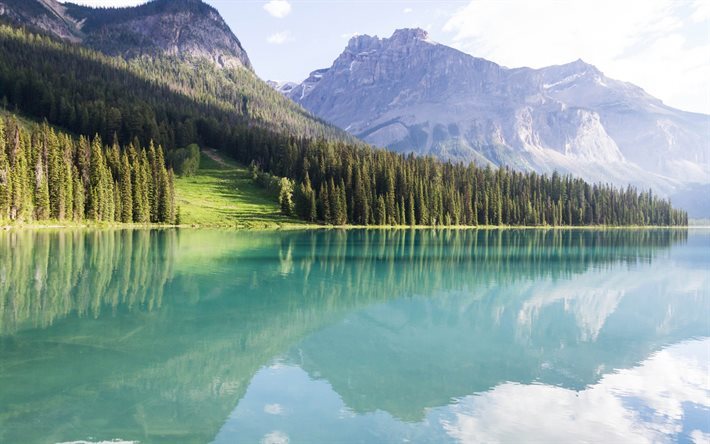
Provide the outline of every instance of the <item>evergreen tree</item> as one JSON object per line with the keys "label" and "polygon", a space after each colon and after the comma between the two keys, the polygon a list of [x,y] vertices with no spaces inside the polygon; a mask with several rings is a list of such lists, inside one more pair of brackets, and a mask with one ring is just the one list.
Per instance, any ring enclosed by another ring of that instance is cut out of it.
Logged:
{"label": "evergreen tree", "polygon": [[384,197],[380,195],[377,200],[377,204],[375,208],[375,218],[376,224],[381,226],[387,224],[387,214],[386,205]]}
{"label": "evergreen tree", "polygon": [[35,186],[35,203],[34,207],[35,211],[35,220],[45,220],[49,219],[50,213],[50,207],[49,186],[46,173],[46,169],[42,160],[42,155],[37,155],[36,164],[34,172]]}
{"label": "evergreen tree", "polygon": [[121,157],[121,166],[119,176],[119,184],[121,199],[121,209],[120,222],[129,223],[133,222],[133,196],[131,167],[129,159],[128,152],[124,151]]}
{"label": "evergreen tree", "polygon": [[155,191],[158,195],[158,205],[157,218],[156,222],[167,223],[172,221],[171,212],[172,198],[169,181],[169,176],[165,164],[162,147],[158,147],[156,155],[157,156],[156,163],[154,168],[157,172],[156,190]]}
{"label": "evergreen tree", "polygon": [[294,210],[293,191],[293,183],[289,178],[282,177],[279,181],[279,204],[282,214],[289,216],[293,214]]}
{"label": "evergreen tree", "polygon": [[331,200],[327,184],[326,182],[321,183],[317,201],[318,201],[318,218],[328,224],[332,224],[333,220],[331,210]]}
{"label": "evergreen tree", "polygon": [[86,199],[85,190],[78,167],[74,165],[73,170],[73,204],[74,208],[73,217],[74,221],[80,222],[84,220],[86,212],[85,203]]}

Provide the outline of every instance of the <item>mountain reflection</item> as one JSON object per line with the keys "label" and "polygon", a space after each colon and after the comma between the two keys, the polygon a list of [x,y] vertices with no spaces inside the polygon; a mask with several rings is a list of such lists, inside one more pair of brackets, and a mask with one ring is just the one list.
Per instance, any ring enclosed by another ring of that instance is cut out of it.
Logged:
{"label": "mountain reflection", "polygon": [[[144,442],[204,442],[213,439],[261,369],[277,360],[302,368],[313,378],[326,380],[355,414],[384,410],[399,420],[421,421],[429,409],[447,405],[451,399],[482,392],[509,381],[520,383],[538,382],[578,390],[597,382],[614,369],[632,367],[667,345],[692,337],[710,335],[704,316],[710,307],[706,269],[690,266],[689,253],[708,246],[708,236],[689,236],[686,230],[631,230],[377,231],[249,232],[170,230],[118,230],[114,231],[12,231],[0,235],[0,442],[15,442],[128,439]],[[274,403],[264,411],[273,416],[281,410]]]}

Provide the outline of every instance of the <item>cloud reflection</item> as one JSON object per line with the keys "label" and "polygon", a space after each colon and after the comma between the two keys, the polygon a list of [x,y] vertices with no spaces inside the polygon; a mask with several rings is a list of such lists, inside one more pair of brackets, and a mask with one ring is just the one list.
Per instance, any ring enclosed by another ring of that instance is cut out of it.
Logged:
{"label": "cloud reflection", "polygon": [[636,367],[604,376],[598,383],[579,392],[549,385],[526,385],[515,383],[504,383],[485,393],[464,398],[452,408],[453,419],[442,419],[441,424],[450,436],[460,442],[517,442],[521,440],[541,442],[566,442],[572,437],[577,441],[604,442],[630,442],[641,443],[677,441],[679,436],[704,443],[710,432],[708,421],[689,422],[686,414],[690,409],[710,412],[710,387],[708,380],[710,357],[710,339],[706,339],[686,342],[660,351]]}

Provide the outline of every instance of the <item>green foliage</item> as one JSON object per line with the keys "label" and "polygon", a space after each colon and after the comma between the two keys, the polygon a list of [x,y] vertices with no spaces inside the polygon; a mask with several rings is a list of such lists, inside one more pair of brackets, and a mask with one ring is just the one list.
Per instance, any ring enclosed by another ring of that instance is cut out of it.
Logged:
{"label": "green foliage", "polygon": [[278,184],[279,182],[279,203],[281,210],[282,214],[289,216],[294,213],[294,203],[293,198],[294,184],[290,179],[286,178],[280,178]]}
{"label": "green foliage", "polygon": [[[146,150],[141,150],[141,162],[130,163],[129,158],[139,159],[132,145],[122,152],[116,144],[111,148],[103,146],[99,135],[90,141],[83,136],[76,140],[64,133],[58,133],[46,124],[24,128],[15,117],[0,119],[0,221],[30,222],[39,220],[117,222],[149,222],[144,216],[151,209],[147,197],[146,181],[150,178],[155,195],[155,223],[173,223],[175,219],[173,183],[172,172],[167,170],[162,156],[162,148],[153,149],[155,156],[154,172],[148,173]],[[141,177],[137,183],[143,187],[134,195],[131,180],[132,176]]]}
{"label": "green foliage", "polygon": [[200,149],[198,145],[193,143],[184,148],[173,150],[168,153],[168,163],[176,174],[180,176],[192,176],[199,169],[200,161]]}

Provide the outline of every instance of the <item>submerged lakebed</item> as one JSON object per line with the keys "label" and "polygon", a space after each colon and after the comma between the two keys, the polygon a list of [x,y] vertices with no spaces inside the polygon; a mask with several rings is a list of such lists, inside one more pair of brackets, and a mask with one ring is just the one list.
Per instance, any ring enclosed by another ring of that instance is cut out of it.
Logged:
{"label": "submerged lakebed", "polygon": [[150,230],[13,230],[0,233],[0,442],[122,441],[148,443],[276,443],[443,442],[502,441],[695,442],[710,439],[710,397],[707,377],[710,367],[710,230],[691,229],[593,230],[378,230],[246,231],[170,229]]}

